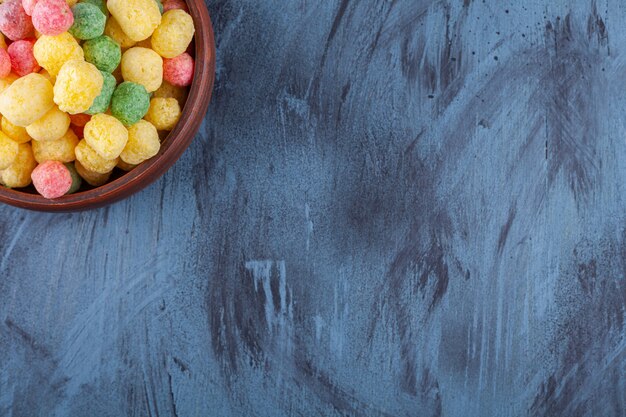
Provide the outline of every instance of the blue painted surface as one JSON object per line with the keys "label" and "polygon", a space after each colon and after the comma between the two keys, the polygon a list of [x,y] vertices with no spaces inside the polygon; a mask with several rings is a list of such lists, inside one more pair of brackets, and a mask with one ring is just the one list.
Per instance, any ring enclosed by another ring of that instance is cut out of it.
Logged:
{"label": "blue painted surface", "polygon": [[209,1],[218,43],[218,69],[215,96],[199,136],[177,165],[151,188],[113,207],[79,214],[51,215],[0,207],[0,416],[625,416],[626,404],[626,161],[625,84],[626,6],[620,1],[373,1]]}

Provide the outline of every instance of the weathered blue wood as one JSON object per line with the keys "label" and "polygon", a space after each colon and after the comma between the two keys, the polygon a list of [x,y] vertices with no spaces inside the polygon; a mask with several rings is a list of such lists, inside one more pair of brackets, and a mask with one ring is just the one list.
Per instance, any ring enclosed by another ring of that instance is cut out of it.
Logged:
{"label": "weathered blue wood", "polygon": [[217,82],[213,102],[199,136],[174,169],[149,189],[110,208],[78,214],[48,215],[0,207],[0,416],[478,416],[624,416],[626,408],[626,112],[626,5],[621,1],[452,1],[410,0],[377,1],[209,0],[218,44]]}

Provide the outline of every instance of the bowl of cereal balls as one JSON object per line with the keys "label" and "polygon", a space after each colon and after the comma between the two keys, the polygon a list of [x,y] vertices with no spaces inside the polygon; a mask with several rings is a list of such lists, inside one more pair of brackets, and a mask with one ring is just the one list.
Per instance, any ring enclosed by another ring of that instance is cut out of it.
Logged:
{"label": "bowl of cereal balls", "polygon": [[0,0],[0,202],[31,210],[69,212],[101,207],[130,196],[156,180],[172,166],[193,140],[206,113],[212,93],[215,71],[215,46],[210,18],[205,3],[198,0]]}

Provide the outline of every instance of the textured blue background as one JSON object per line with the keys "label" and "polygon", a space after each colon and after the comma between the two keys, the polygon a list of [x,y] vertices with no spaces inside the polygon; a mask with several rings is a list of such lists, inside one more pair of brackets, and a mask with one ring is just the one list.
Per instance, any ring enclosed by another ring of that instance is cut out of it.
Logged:
{"label": "textured blue background", "polygon": [[0,416],[55,416],[477,416],[625,416],[626,401],[626,4],[622,1],[545,0],[541,1],[415,0],[314,1],[304,0],[209,0],[218,45],[217,80],[214,98],[201,132],[184,157],[164,178],[142,193],[109,208],[78,214],[48,215],[0,207]]}

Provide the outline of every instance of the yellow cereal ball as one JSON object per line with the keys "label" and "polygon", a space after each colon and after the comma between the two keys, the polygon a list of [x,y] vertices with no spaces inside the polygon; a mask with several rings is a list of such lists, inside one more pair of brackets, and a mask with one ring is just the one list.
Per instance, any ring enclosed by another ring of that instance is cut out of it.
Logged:
{"label": "yellow cereal ball", "polygon": [[18,155],[19,144],[10,138],[6,135],[0,131],[0,170],[7,169],[14,162]]}
{"label": "yellow cereal ball", "polygon": [[103,173],[99,173],[87,170],[79,161],[75,161],[74,163],[77,173],[78,171],[79,176],[83,178],[88,184],[94,187],[97,187],[105,184],[109,179],[111,172]]}
{"label": "yellow cereal ball", "polygon": [[74,37],[67,32],[54,36],[41,36],[35,43],[33,50],[34,56],[40,66],[47,70],[52,77],[56,77],[64,64],[71,60],[84,60],[84,55],[83,50]]}
{"label": "yellow cereal ball", "polygon": [[34,72],[14,81],[0,96],[0,113],[15,125],[24,127],[31,124],[40,118],[45,114],[54,106],[52,85],[46,78]]}
{"label": "yellow cereal ball", "polygon": [[121,62],[121,69],[124,80],[134,82],[143,85],[149,93],[156,91],[161,85],[163,81],[163,60],[157,53],[150,49],[139,47],[133,47],[124,52]]}
{"label": "yellow cereal ball", "polygon": [[99,155],[104,159],[111,160],[118,157],[125,147],[129,137],[129,132],[119,120],[112,116],[104,114],[96,114],[91,119],[84,127],[84,138],[88,145]]}
{"label": "yellow cereal ball", "polygon": [[7,49],[7,46],[4,35],[1,32],[0,35],[0,48],[5,49]]}
{"label": "yellow cereal ball", "polygon": [[128,164],[137,165],[154,156],[159,152],[160,144],[158,133],[156,128],[150,123],[144,120],[141,120],[129,128],[129,135],[128,142],[120,156],[121,160]]}
{"label": "yellow cereal ball", "polygon": [[31,184],[31,174],[37,165],[32,152],[31,145],[28,143],[18,145],[19,147],[17,157],[11,166],[1,172],[0,182],[7,187],[12,188],[19,188],[26,187]]}
{"label": "yellow cereal ball", "polygon": [[54,89],[54,101],[62,111],[72,114],[82,113],[89,109],[93,103],[94,99],[100,95],[104,81],[103,77],[99,70],[92,64],[81,60],[73,60],[65,63],[58,74]]}
{"label": "yellow cereal ball", "polygon": [[130,48],[130,47],[134,46],[136,42],[130,38],[124,32],[114,17],[110,17],[107,21],[104,34],[110,37],[119,44],[122,49]]}
{"label": "yellow cereal ball", "polygon": [[161,14],[158,6],[156,0],[107,0],[107,7],[112,16],[116,19],[125,34],[134,41],[141,41],[149,38],[161,22]]}
{"label": "yellow cereal ball", "polygon": [[85,139],[81,139],[75,149],[76,160],[87,170],[96,173],[103,174],[110,173],[116,165],[118,161],[117,158],[109,160],[103,158],[94,150],[88,145]]}
{"label": "yellow cereal ball", "polygon": [[16,74],[12,73],[11,73],[6,77],[0,80],[0,93],[1,93],[9,87],[13,82],[19,78]]}
{"label": "yellow cereal ball", "polygon": [[54,85],[56,81],[56,77],[53,77],[47,70],[43,69],[38,73],[40,74],[46,78]]}
{"label": "yellow cereal ball", "polygon": [[180,9],[174,9],[164,12],[161,23],[152,35],[152,48],[160,55],[165,58],[173,58],[185,52],[192,40],[195,32],[193,20],[189,14]]}
{"label": "yellow cereal ball", "polygon": [[120,158],[116,166],[120,169],[124,171],[128,172],[134,169],[138,165],[129,164],[125,162]]}
{"label": "yellow cereal ball", "polygon": [[2,132],[18,143],[25,143],[29,142],[32,138],[28,134],[24,127],[17,126],[13,124],[7,119],[3,117],[1,122],[1,126]]}
{"label": "yellow cereal ball", "polygon": [[41,163],[51,160],[58,161],[65,163],[71,162],[75,160],[75,149],[79,142],[78,138],[72,130],[68,130],[65,135],[58,139],[51,141],[32,141],[32,148],[36,162]]}
{"label": "yellow cereal ball", "polygon": [[44,116],[32,124],[26,127],[27,133],[34,139],[38,141],[53,141],[58,139],[65,135],[69,128],[70,122],[70,118],[68,114],[62,111],[55,105],[51,110],[47,112]]}
{"label": "yellow cereal ball", "polygon": [[164,80],[160,88],[155,91],[152,98],[172,98],[176,99],[179,103],[179,104],[182,109],[188,97],[188,92],[187,88],[175,86]]}
{"label": "yellow cereal ball", "polygon": [[155,126],[159,130],[163,130],[167,131],[172,130],[181,117],[181,109],[177,100],[173,98],[152,98],[148,112],[144,118]]}

